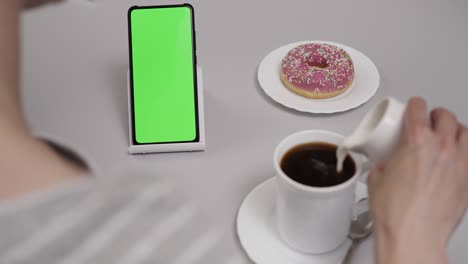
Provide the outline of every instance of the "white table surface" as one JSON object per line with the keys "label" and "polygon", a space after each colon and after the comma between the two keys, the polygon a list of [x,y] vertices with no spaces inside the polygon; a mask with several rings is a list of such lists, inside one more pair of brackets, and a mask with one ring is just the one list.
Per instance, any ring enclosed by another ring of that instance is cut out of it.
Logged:
{"label": "white table surface", "polygon": [[[166,1],[97,0],[69,0],[63,4],[44,7],[23,14],[22,99],[29,123],[36,132],[60,139],[72,146],[90,161],[101,177],[112,177],[111,171],[133,166],[144,167],[158,175],[169,177],[222,228],[231,233],[232,240],[225,246],[238,253],[240,263],[250,263],[240,247],[235,232],[235,218],[239,205],[251,189],[273,175],[272,156],[275,145],[288,134],[300,130],[317,128],[330,130],[344,134],[349,133],[372,104],[389,95],[405,100],[414,95],[423,95],[431,106],[446,106],[456,113],[462,122],[468,123],[467,99],[468,95],[468,4],[465,0],[387,1],[360,0],[356,1],[313,1],[309,0],[285,1],[187,1],[194,5],[196,18],[198,61],[204,71],[207,151],[197,153],[180,153],[131,156],[127,154],[128,141],[126,73],[128,63],[127,28],[126,10],[132,5],[181,3]],[[366,54],[376,63],[381,75],[381,87],[371,101],[354,110],[330,115],[305,114],[288,109],[274,102],[261,90],[256,79],[257,66],[265,55],[274,49],[290,42],[313,39],[334,41],[348,45]],[[468,225],[464,223],[455,237],[456,246],[450,247],[451,263],[467,263],[468,257],[468,231]],[[370,243],[366,243],[357,256],[357,263],[369,263]]]}

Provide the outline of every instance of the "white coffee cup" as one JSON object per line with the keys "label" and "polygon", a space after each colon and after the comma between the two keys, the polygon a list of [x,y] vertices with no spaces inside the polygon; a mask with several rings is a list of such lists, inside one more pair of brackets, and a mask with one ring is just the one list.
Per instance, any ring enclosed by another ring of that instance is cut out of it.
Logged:
{"label": "white coffee cup", "polygon": [[277,191],[276,206],[276,222],[281,239],[292,248],[305,253],[318,254],[332,251],[341,245],[347,238],[351,221],[354,201],[356,184],[362,172],[362,166],[365,161],[361,156],[350,154],[356,165],[356,172],[352,177],[343,183],[329,187],[312,187],[296,182],[285,174],[281,168],[280,164],[283,157],[288,151],[294,147],[305,143],[322,142],[339,145],[344,137],[336,133],[322,130],[308,130],[295,133],[282,140],[276,148],[274,154],[274,165],[276,172]]}

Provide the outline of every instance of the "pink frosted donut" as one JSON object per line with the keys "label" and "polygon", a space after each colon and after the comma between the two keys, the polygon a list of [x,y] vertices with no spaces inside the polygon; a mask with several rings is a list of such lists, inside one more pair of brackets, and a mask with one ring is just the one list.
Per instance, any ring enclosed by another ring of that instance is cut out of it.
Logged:
{"label": "pink frosted donut", "polygon": [[304,44],[290,50],[282,61],[281,68],[281,78],[286,87],[297,94],[310,98],[319,99],[334,97],[342,93],[349,88],[353,81],[354,77],[354,68],[353,63],[348,53],[341,48],[328,44],[311,43]]}

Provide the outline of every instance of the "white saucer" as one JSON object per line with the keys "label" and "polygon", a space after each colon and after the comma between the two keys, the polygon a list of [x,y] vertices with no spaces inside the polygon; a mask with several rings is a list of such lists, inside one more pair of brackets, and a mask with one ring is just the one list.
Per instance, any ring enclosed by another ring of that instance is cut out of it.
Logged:
{"label": "white saucer", "polygon": [[[274,209],[276,190],[276,183],[274,177],[267,180],[252,190],[247,196],[240,207],[237,218],[237,232],[242,246],[251,260],[258,264],[337,264],[343,257],[347,249],[350,245],[350,241],[347,241],[336,250],[329,253],[318,255],[305,254],[294,250],[289,247],[280,239],[274,224]],[[362,183],[358,182],[356,190],[356,201],[367,196],[367,187]]]}
{"label": "white saucer", "polygon": [[[331,113],[345,111],[357,107],[366,102],[374,95],[379,87],[380,79],[378,70],[374,63],[364,54],[352,48],[342,44],[325,41],[301,41],[283,46],[273,51],[266,56],[260,64],[258,70],[258,80],[260,85],[267,95],[277,102],[285,106],[302,112],[319,113]],[[326,43],[343,48],[352,58],[355,68],[355,78],[350,88],[342,94],[332,98],[324,99],[311,99],[303,97],[292,92],[283,85],[280,76],[280,68],[281,62],[284,57],[292,48],[305,43]]]}

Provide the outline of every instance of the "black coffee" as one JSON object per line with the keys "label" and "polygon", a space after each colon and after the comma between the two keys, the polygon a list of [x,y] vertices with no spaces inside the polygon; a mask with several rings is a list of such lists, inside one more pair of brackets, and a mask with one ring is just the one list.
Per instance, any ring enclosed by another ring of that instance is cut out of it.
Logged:
{"label": "black coffee", "polygon": [[350,179],[356,173],[356,165],[352,158],[348,155],[346,157],[343,165],[343,169],[339,174],[337,171],[337,161],[336,154],[337,146],[332,144],[319,142],[312,143],[308,143],[296,146],[288,151],[283,157],[280,164],[281,168],[286,175],[295,181],[308,186],[319,187],[327,187],[340,184]]}

